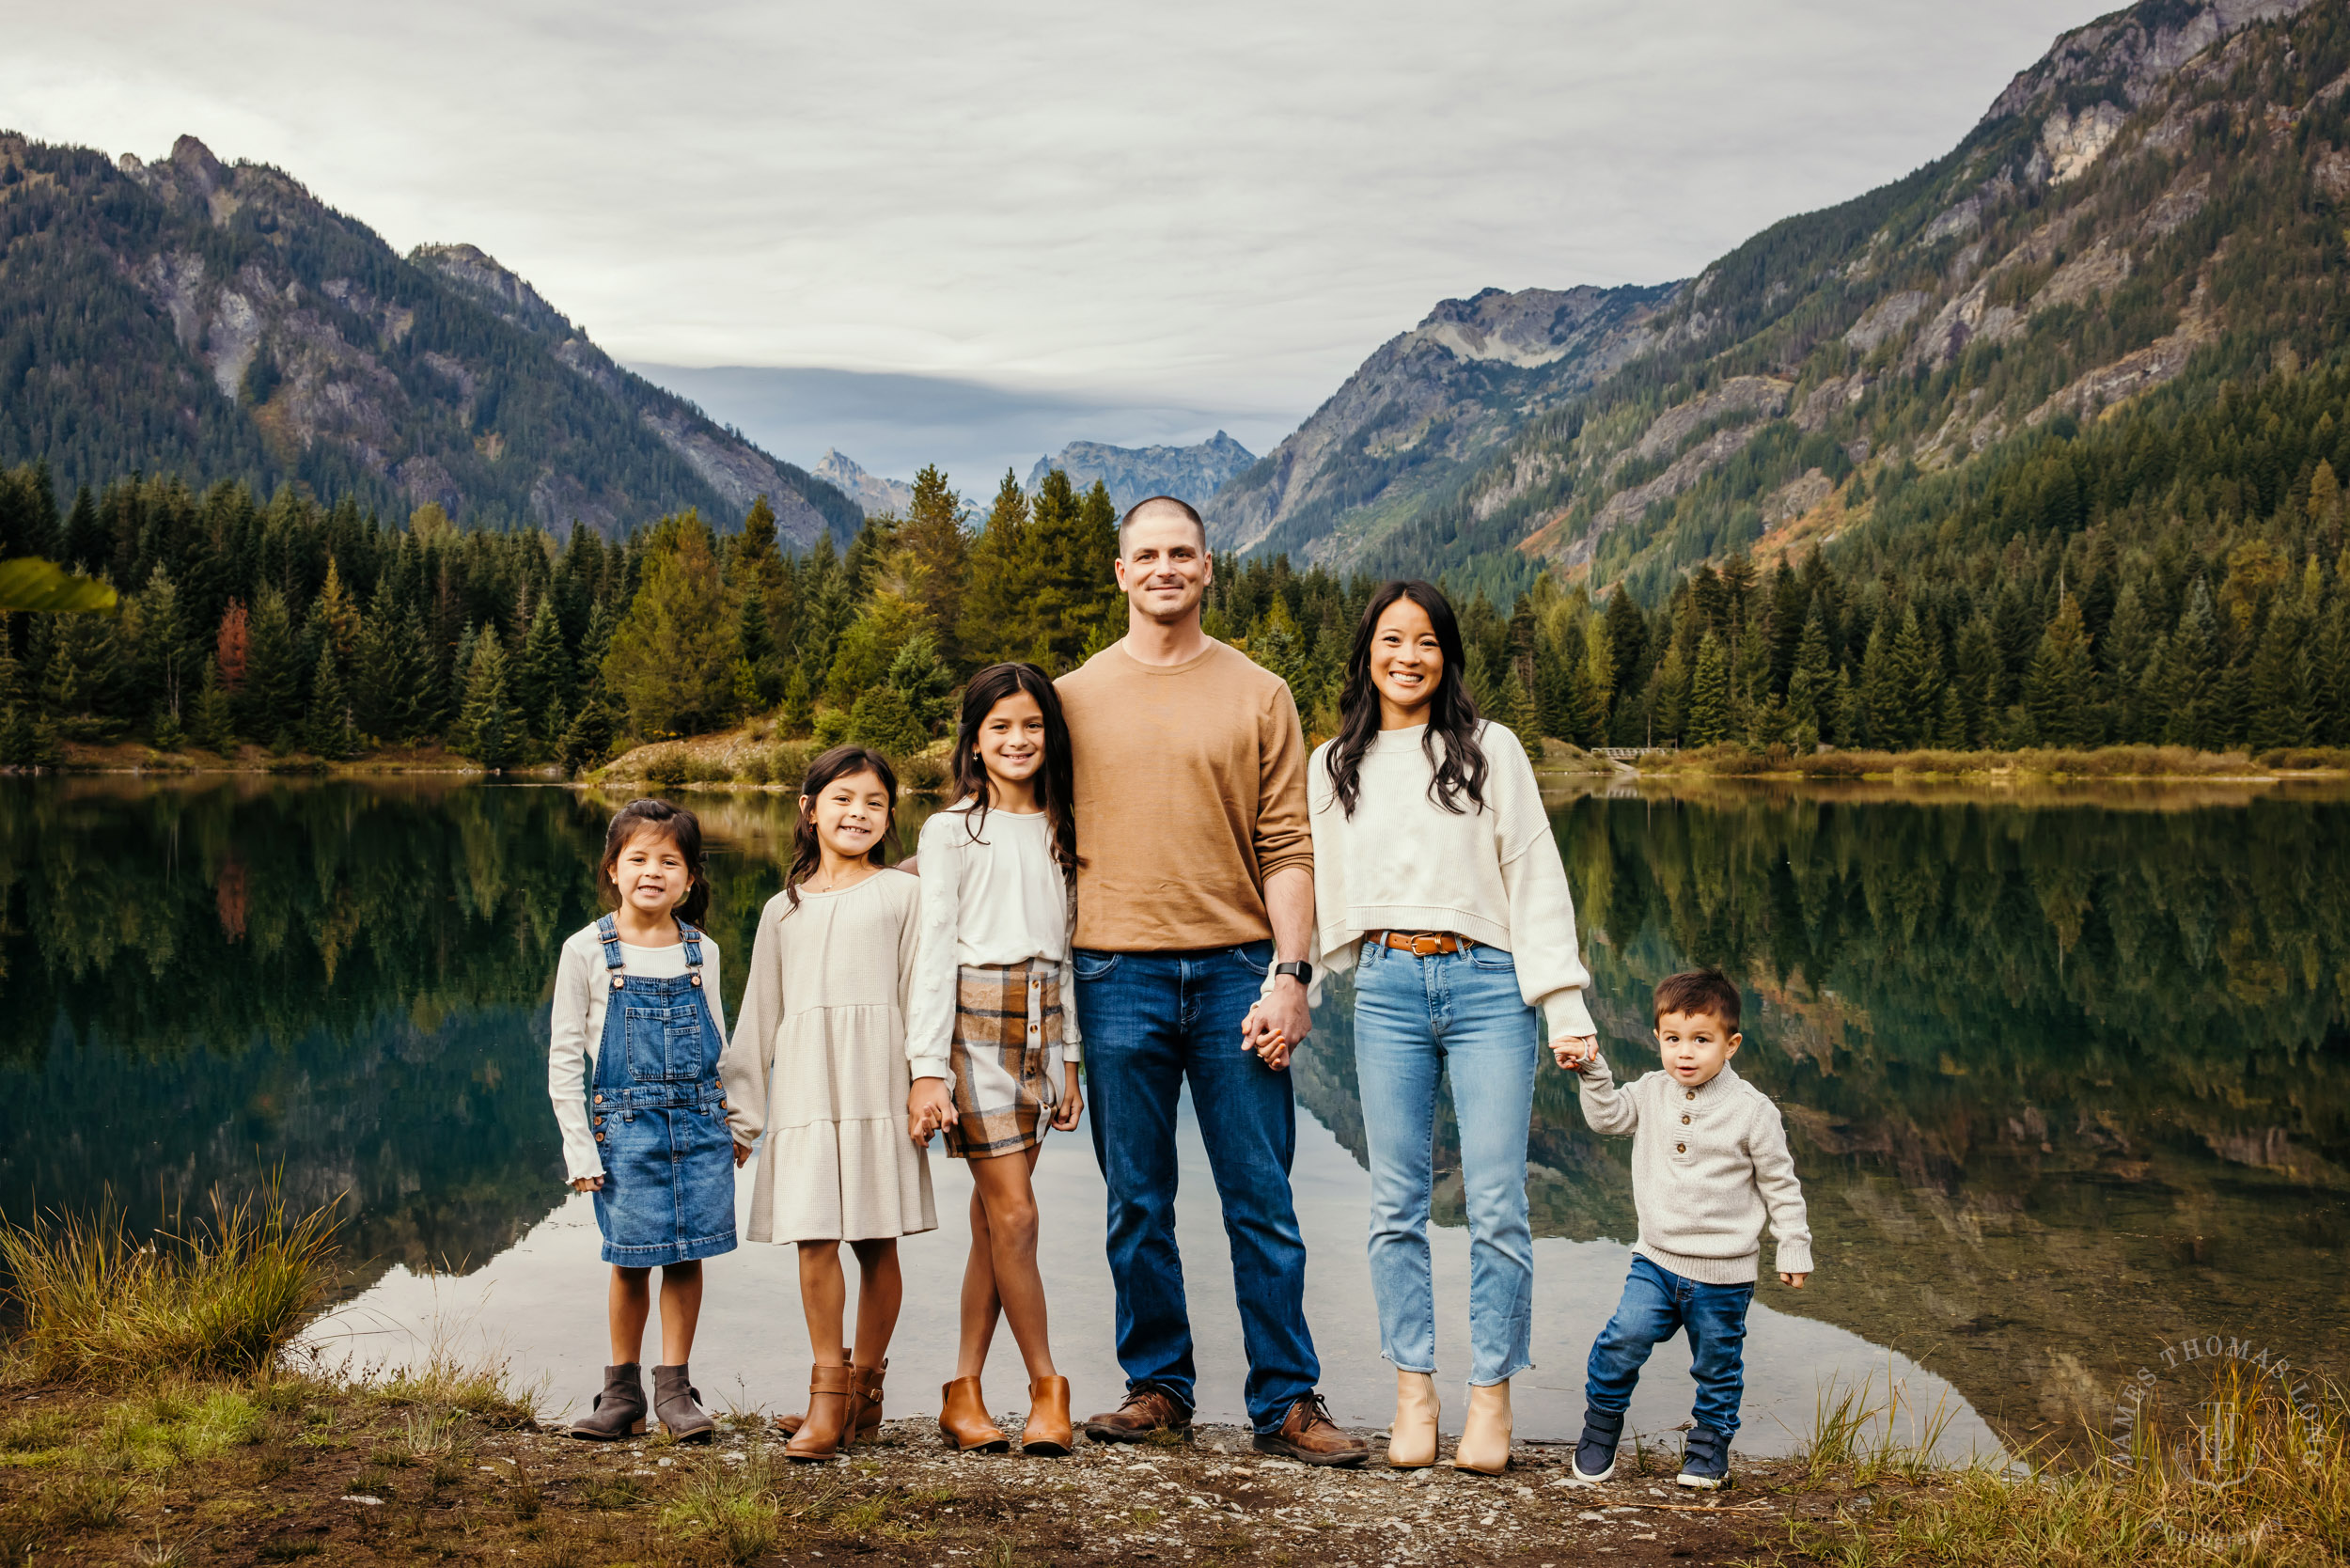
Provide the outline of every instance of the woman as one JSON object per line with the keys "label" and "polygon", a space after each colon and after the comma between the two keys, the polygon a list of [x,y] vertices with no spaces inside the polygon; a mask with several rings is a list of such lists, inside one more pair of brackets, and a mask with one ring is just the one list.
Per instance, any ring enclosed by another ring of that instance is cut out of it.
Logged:
{"label": "woman", "polygon": [[1397,1369],[1398,1401],[1387,1450],[1392,1467],[1423,1468],[1436,1459],[1439,1406],[1434,1385],[1434,1296],[1428,1240],[1437,1080],[1449,1072],[1460,1139],[1471,1246],[1469,1412],[1453,1460],[1456,1467],[1495,1475],[1508,1466],[1512,1425],[1509,1381],[1529,1365],[1532,1260],[1524,1175],[1542,1009],[1558,1042],[1592,1043],[1570,893],[1528,759],[1510,729],[1480,721],[1463,682],[1464,653],[1455,618],[1440,591],[1425,582],[1389,582],[1368,604],[1349,656],[1340,734],[1318,749],[1308,770],[1321,948],[1328,971],[1356,967],[1356,1058],[1373,1190],[1369,1250],[1385,1356]]}

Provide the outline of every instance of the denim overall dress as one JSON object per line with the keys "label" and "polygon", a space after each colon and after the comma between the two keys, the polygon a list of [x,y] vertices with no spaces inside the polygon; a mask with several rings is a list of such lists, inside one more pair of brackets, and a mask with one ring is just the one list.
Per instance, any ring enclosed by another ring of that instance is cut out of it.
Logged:
{"label": "denim overall dress", "polygon": [[611,986],[589,1092],[591,1121],[606,1175],[594,1199],[605,1262],[626,1267],[662,1266],[723,1254],[735,1248],[733,1143],[717,1071],[722,1041],[703,992],[701,933],[681,921],[688,974],[667,980],[625,974],[615,921],[607,915],[597,924]]}

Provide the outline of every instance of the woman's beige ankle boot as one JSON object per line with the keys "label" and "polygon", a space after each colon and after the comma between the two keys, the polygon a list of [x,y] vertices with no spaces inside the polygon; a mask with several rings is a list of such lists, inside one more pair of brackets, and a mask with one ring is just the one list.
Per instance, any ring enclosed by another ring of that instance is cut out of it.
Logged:
{"label": "woman's beige ankle boot", "polygon": [[1436,1457],[1438,1443],[1439,1403],[1432,1374],[1399,1371],[1397,1377],[1397,1409],[1389,1429],[1387,1462],[1390,1468],[1414,1469],[1430,1466]]}
{"label": "woman's beige ankle boot", "polygon": [[1488,1475],[1500,1475],[1510,1463],[1512,1425],[1510,1387],[1507,1381],[1489,1386],[1469,1388],[1469,1411],[1455,1450],[1454,1468]]}

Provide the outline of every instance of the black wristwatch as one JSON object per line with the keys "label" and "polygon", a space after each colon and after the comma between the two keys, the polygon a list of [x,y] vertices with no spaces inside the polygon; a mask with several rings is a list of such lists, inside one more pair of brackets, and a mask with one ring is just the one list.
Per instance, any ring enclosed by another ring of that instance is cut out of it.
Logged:
{"label": "black wristwatch", "polygon": [[1277,976],[1286,976],[1295,979],[1301,985],[1309,986],[1313,971],[1312,964],[1300,961],[1278,964],[1273,966],[1273,974]]}

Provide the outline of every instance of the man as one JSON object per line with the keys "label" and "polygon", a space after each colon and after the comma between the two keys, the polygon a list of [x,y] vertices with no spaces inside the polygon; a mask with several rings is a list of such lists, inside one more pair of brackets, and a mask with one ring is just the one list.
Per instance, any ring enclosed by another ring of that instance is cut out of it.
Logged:
{"label": "man", "polygon": [[1174,1228],[1176,1105],[1186,1078],[1223,1209],[1250,1371],[1245,1390],[1258,1450],[1317,1465],[1360,1465],[1367,1445],[1336,1427],[1315,1388],[1320,1368],[1303,1315],[1304,1251],[1289,1184],[1296,1134],[1288,1058],[1310,1027],[1308,953],[1314,922],[1304,737],[1285,682],[1202,631],[1201,604],[1213,569],[1199,515],[1184,502],[1160,495],[1137,504],[1121,521],[1116,576],[1130,604],[1126,636],[1058,682],[1072,739],[1081,855],[1074,949],[1078,1015],[1087,1044],[1092,1138],[1107,1187],[1109,1258],[1116,1285],[1118,1354],[1130,1381],[1124,1404],[1086,1423],[1094,1441],[1138,1442],[1159,1430],[1187,1433],[1195,1403],[1192,1341]]}

